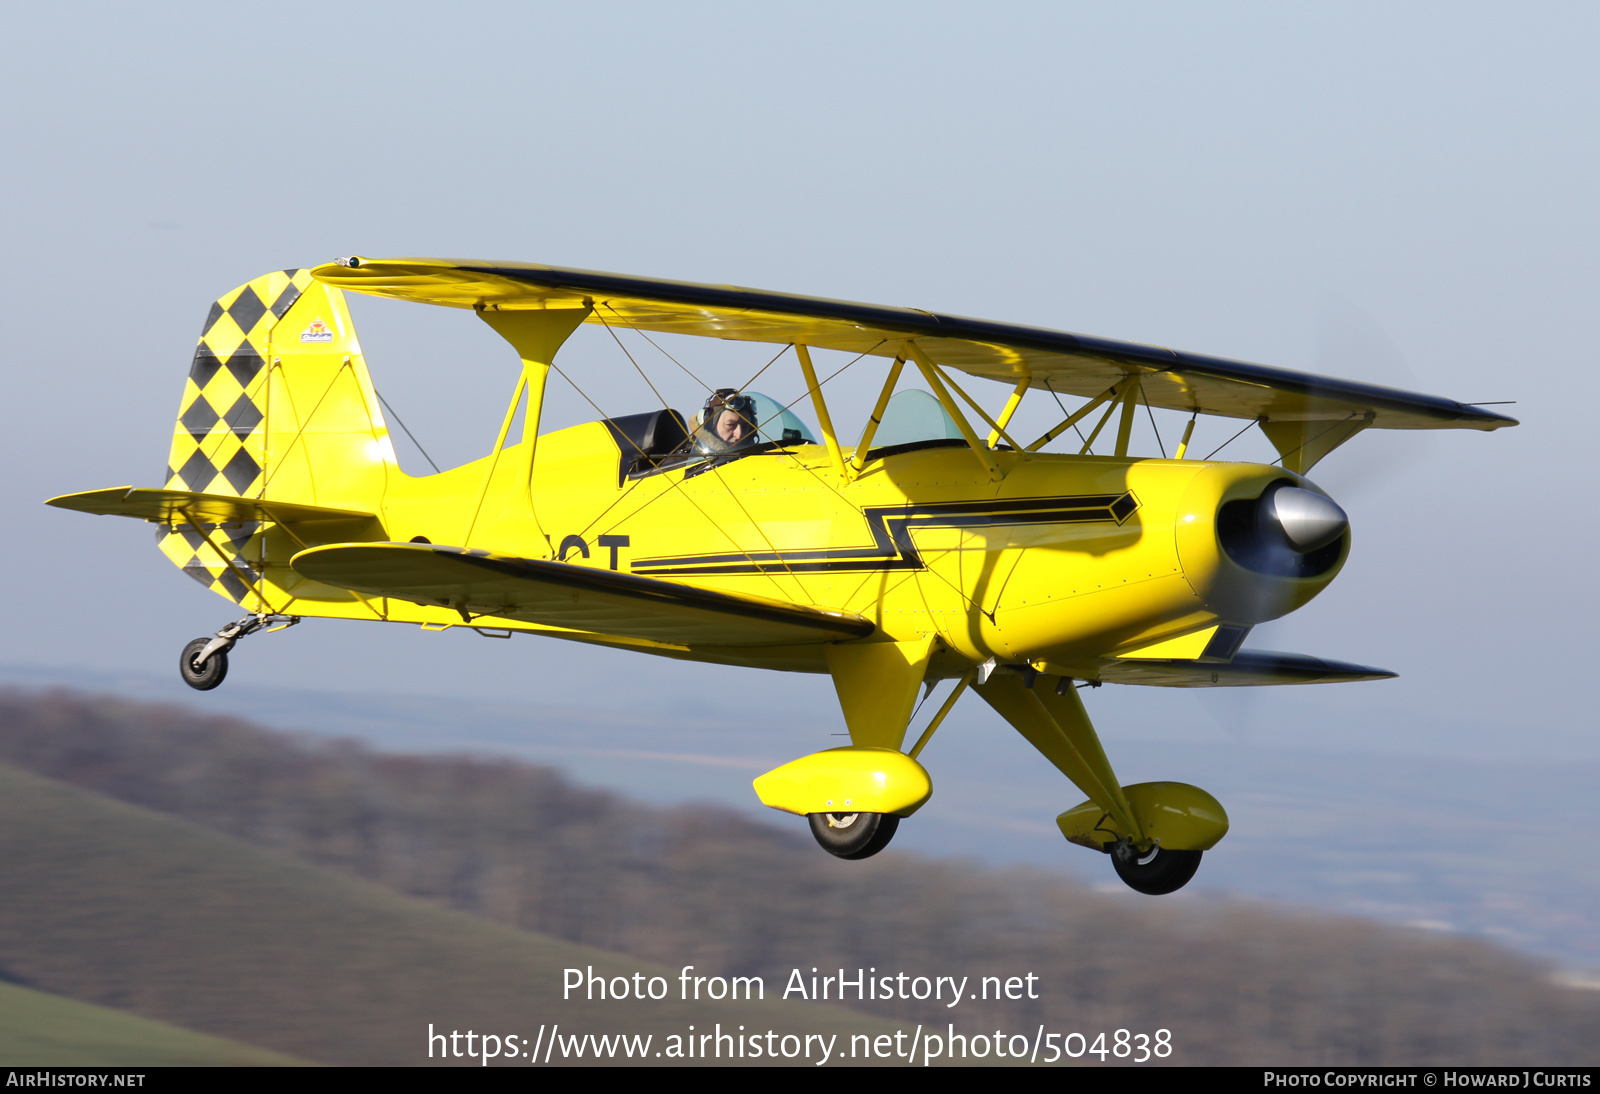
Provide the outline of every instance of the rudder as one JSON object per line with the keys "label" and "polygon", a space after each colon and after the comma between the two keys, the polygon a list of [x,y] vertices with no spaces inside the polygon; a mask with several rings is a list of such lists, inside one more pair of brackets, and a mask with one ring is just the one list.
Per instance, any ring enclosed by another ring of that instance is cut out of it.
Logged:
{"label": "rudder", "polygon": [[[341,290],[315,282],[307,269],[292,269],[265,274],[219,297],[210,308],[184,387],[168,461],[166,489],[375,511],[383,496],[387,472],[397,464]],[[275,583],[295,584],[290,574],[276,574],[259,522],[230,525],[161,524],[157,540],[163,552],[186,573],[219,594],[257,610],[279,610],[292,595]]]}

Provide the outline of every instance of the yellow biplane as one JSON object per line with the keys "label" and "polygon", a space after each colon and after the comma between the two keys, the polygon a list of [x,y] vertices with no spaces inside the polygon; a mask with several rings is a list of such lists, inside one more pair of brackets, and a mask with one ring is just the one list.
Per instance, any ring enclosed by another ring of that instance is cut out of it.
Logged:
{"label": "yellow biplane", "polygon": [[[73,493],[48,504],[155,522],[161,549],[181,568],[249,614],[183,650],[179,669],[194,688],[216,687],[239,638],[315,616],[539,634],[718,664],[831,674],[852,743],[795,760],[754,780],[765,805],[806,817],[819,844],[843,859],[874,855],[931,795],[931,777],[916,757],[970,686],[1088,797],[1056,819],[1067,840],[1107,853],[1121,879],[1143,893],[1170,893],[1186,883],[1229,825],[1223,807],[1204,790],[1177,782],[1120,785],[1077,693],[1082,685],[1228,686],[1378,679],[1393,673],[1303,656],[1240,650],[1249,628],[1303,606],[1338,574],[1350,545],[1347,514],[1305,476],[1320,459],[1364,429],[1500,428],[1515,421],[1474,405],[1167,349],[906,309],[509,262],[351,258],[319,267],[269,273],[219,298],[210,310],[185,386],[164,487]],[[345,303],[346,290],[474,311],[521,356],[520,376],[489,455],[426,477],[402,472]],[[751,391],[715,390],[692,420],[664,404],[538,435],[547,377],[562,343],[582,324],[774,344],[794,354],[818,433],[793,408]],[[884,370],[881,391],[853,448],[842,441],[811,351],[843,351]],[[1280,456],[1272,465],[1186,458],[1197,415],[1217,415],[1258,425]],[[1129,454],[1136,414],[1154,407],[1190,416],[1172,459]],[[1023,444],[1007,430],[1029,391],[1084,400],[1044,435]],[[957,683],[908,751],[904,746],[919,693],[946,679]],[[992,417],[955,374],[1009,384],[1011,396]],[[1043,451],[1070,430],[1084,442],[1075,454]],[[908,365],[927,388],[895,392]]]}

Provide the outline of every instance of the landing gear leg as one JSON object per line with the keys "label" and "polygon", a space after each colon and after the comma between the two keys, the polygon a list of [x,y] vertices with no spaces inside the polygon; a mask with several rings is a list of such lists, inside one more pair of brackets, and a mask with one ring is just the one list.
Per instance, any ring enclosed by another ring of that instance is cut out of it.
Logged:
{"label": "landing gear leg", "polygon": [[[885,848],[896,833],[901,817],[900,812],[834,811],[835,800],[866,802],[859,792],[846,789],[851,785],[876,786],[878,792],[871,796],[881,809],[899,809],[908,816],[928,798],[927,774],[913,759],[928,735],[912,752],[912,760],[899,755],[934,646],[933,638],[904,642],[849,643],[827,646],[827,661],[851,738],[851,747],[837,751],[866,757],[867,767],[888,762],[871,758],[892,751],[895,762],[857,785],[851,782],[863,772],[831,770],[824,781],[835,788],[831,792],[819,793],[792,812],[804,812],[816,842],[832,856],[849,860],[867,859]],[[921,793],[897,802],[881,793],[886,786],[915,787],[920,781]],[[832,750],[794,763],[809,763],[834,754]],[[768,775],[757,781],[758,792]]]}
{"label": "landing gear leg", "polygon": [[221,684],[226,676],[228,667],[228,653],[239,639],[263,629],[280,629],[299,623],[300,617],[279,615],[268,613],[253,613],[225,626],[212,637],[197,638],[186,645],[180,656],[180,676],[187,685],[201,691],[214,689]]}
{"label": "landing gear leg", "polygon": [[1137,816],[1115,774],[1077,693],[1068,680],[1062,687],[1047,687],[1045,682],[1054,678],[996,671],[986,683],[975,686],[981,696],[1088,797],[1094,814],[1100,818],[1094,829],[1107,834],[1090,844],[1110,852],[1118,877],[1141,894],[1162,895],[1178,890],[1194,876],[1201,858],[1201,851],[1163,848]]}

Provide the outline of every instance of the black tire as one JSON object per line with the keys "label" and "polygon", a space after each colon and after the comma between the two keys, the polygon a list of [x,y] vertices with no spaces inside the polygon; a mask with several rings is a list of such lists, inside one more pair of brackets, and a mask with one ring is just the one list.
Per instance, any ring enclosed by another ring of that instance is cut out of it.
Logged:
{"label": "black tire", "polygon": [[1190,881],[1198,870],[1202,855],[1202,851],[1174,850],[1156,848],[1154,856],[1141,864],[1139,853],[1124,843],[1111,852],[1113,865],[1120,879],[1131,888],[1146,895],[1164,895],[1177,891]]}
{"label": "black tire", "polygon": [[865,859],[876,854],[887,846],[897,830],[899,819],[898,815],[871,813],[819,813],[808,815],[812,833],[820,846],[834,856],[849,860]]}
{"label": "black tire", "polygon": [[202,664],[196,664],[194,660],[212,640],[211,636],[194,639],[185,646],[180,657],[180,676],[187,685],[194,689],[204,691],[214,689],[222,683],[228,671],[228,658],[226,649],[216,651]]}

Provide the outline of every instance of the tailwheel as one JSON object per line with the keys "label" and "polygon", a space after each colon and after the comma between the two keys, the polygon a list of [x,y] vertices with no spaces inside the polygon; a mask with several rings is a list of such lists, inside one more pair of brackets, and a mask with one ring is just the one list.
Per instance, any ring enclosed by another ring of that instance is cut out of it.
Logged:
{"label": "tailwheel", "polygon": [[257,611],[225,626],[212,637],[197,638],[186,645],[181,653],[179,666],[181,678],[190,687],[201,691],[214,689],[222,683],[228,671],[228,653],[240,639],[263,629],[278,630],[297,624],[301,618]]}
{"label": "tailwheel", "polygon": [[898,827],[899,815],[861,812],[857,813],[811,813],[808,817],[813,835],[822,848],[837,857],[850,860],[864,859],[875,855],[889,844]]}
{"label": "tailwheel", "polygon": [[181,653],[179,666],[181,678],[190,687],[201,691],[214,689],[222,683],[228,671],[227,649],[223,648],[215,649],[203,661],[199,660],[201,654],[215,641],[209,636],[195,639],[186,645]]}
{"label": "tailwheel", "polygon": [[1110,851],[1114,868],[1123,882],[1138,892],[1149,895],[1164,895],[1177,891],[1190,881],[1198,870],[1202,855],[1202,851],[1162,849],[1159,845],[1152,846],[1148,851],[1141,852],[1125,839],[1114,845]]}

